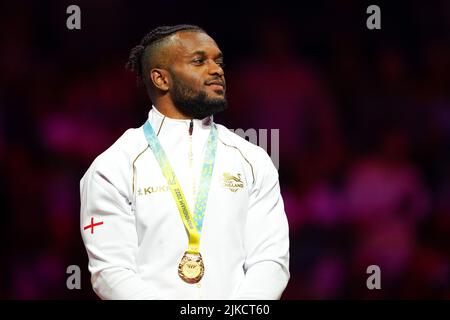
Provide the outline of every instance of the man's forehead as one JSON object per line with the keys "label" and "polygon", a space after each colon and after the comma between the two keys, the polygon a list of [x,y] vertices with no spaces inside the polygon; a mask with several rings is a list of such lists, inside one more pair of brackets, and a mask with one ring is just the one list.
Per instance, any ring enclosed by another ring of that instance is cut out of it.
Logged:
{"label": "man's forehead", "polygon": [[182,54],[192,54],[199,51],[203,51],[207,52],[212,50],[214,51],[221,52],[217,45],[215,41],[207,34],[203,32],[192,32],[186,31],[184,32],[179,32],[171,36],[171,40],[173,47],[177,53]]}

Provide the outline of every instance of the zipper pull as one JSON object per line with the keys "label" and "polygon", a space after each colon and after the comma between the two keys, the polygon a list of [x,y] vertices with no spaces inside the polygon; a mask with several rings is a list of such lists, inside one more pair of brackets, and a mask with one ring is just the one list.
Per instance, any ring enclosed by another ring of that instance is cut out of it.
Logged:
{"label": "zipper pull", "polygon": [[193,130],[193,121],[191,118],[189,129],[189,135],[192,136]]}

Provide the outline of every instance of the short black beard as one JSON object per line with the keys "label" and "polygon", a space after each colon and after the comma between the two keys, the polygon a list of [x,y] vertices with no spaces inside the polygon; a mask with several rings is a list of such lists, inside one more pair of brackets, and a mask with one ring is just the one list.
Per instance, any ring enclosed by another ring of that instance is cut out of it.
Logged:
{"label": "short black beard", "polygon": [[227,109],[228,105],[225,97],[221,98],[209,98],[205,90],[199,90],[197,91],[187,85],[182,81],[180,81],[174,73],[170,72],[173,82],[173,86],[170,90],[172,101],[177,109],[184,115],[196,119],[202,119]]}

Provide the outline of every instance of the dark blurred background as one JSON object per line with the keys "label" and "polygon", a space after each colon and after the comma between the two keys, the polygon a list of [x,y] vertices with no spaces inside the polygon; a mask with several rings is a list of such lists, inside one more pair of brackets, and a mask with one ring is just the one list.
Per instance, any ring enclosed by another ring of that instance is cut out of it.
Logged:
{"label": "dark blurred background", "polygon": [[[134,76],[123,69],[130,51],[150,29],[160,25],[191,23],[204,27],[217,42],[225,55],[230,109],[215,119],[229,128],[280,129],[280,184],[290,225],[291,251],[291,278],[283,299],[335,299],[450,298],[450,5],[449,1],[368,2],[354,1],[312,1],[294,6],[242,2],[234,4],[168,0],[140,2],[104,1],[6,1],[0,5],[0,168],[1,172],[0,189],[0,299],[97,299],[91,288],[86,255],[79,231],[79,181],[91,162],[128,128],[142,126],[151,105],[142,87],[137,89]],[[368,30],[366,8],[371,3],[381,7],[381,30]],[[80,265],[82,278],[82,290],[67,290],[68,265]],[[68,30],[66,7],[76,3],[81,9],[81,30]],[[366,268],[373,263],[381,268],[381,290],[368,290]]]}

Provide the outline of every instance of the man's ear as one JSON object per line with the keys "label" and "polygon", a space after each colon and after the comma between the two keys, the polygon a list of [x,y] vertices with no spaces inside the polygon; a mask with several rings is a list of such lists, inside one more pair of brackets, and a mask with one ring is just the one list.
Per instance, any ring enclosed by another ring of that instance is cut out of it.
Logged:
{"label": "man's ear", "polygon": [[154,86],[158,89],[164,91],[168,91],[169,89],[170,80],[169,77],[170,77],[168,72],[167,71],[167,70],[156,68],[150,70],[150,78]]}

